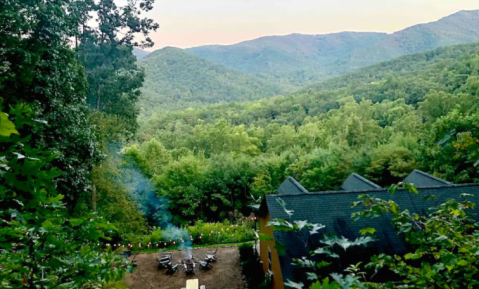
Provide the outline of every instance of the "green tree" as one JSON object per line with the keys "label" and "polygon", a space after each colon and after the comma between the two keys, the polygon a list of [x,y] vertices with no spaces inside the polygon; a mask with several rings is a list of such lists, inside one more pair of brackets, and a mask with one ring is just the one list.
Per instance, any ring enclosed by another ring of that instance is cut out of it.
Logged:
{"label": "green tree", "polygon": [[[49,288],[62,287],[75,288],[96,287],[114,280],[119,280],[124,275],[126,263],[119,259],[110,251],[102,252],[102,246],[98,246],[100,240],[108,240],[107,235],[114,231],[115,227],[94,215],[85,213],[84,218],[74,218],[69,215],[62,201],[63,196],[57,193],[53,181],[61,172],[51,164],[57,155],[38,146],[33,146],[28,143],[30,137],[22,133],[34,129],[43,130],[38,120],[32,119],[32,111],[26,106],[19,104],[10,110],[11,117],[14,121],[16,126],[0,111],[0,192],[0,246],[2,250],[0,254],[0,283],[2,288]],[[114,267],[113,262],[118,263]]]}
{"label": "green tree", "polygon": [[433,121],[440,117],[445,115],[449,113],[456,105],[458,100],[457,96],[451,95],[444,92],[440,92],[432,90],[424,97],[424,101],[419,103],[419,110],[422,115],[429,121]]}
{"label": "green tree", "polygon": [[49,1],[1,1],[0,6],[0,64],[5,68],[0,75],[0,94],[4,99],[6,108],[21,103],[29,104],[37,116],[49,124],[40,132],[33,130],[27,133],[30,137],[28,144],[41,146],[59,154],[52,162],[64,174],[55,180],[58,190],[64,194],[68,208],[72,210],[81,196],[90,190],[89,173],[93,165],[99,160],[101,155],[98,149],[96,140],[88,120],[88,108],[86,102],[86,82],[83,68],[76,58],[76,54],[70,48],[70,42],[78,33],[78,27],[82,20],[83,14],[80,3],[72,0]]}
{"label": "green tree", "polygon": [[169,199],[169,209],[173,216],[173,220],[177,223],[181,223],[203,215],[203,210],[210,210],[211,206],[207,202],[203,208],[203,201],[206,197],[203,191],[204,174],[208,168],[205,158],[197,158],[192,155],[188,155],[170,163],[165,167],[164,172],[153,179],[155,187],[160,195]]}
{"label": "green tree", "polygon": [[435,122],[433,126],[433,133],[428,141],[428,147],[424,157],[424,162],[427,163],[430,169],[437,172],[446,178],[455,182],[474,182],[479,180],[479,171],[477,167],[479,164],[479,113],[465,114],[453,109],[449,114]]}
{"label": "green tree", "polygon": [[[80,42],[76,49],[79,59],[85,67],[88,83],[87,97],[89,105],[98,111],[104,112],[112,117],[118,125],[124,125],[123,136],[131,137],[136,131],[138,111],[136,104],[140,95],[140,91],[144,78],[144,72],[136,66],[136,58],[132,52],[134,46],[149,47],[153,46],[153,42],[148,36],[149,32],[157,30],[158,26],[151,18],[140,18],[142,12],[149,12],[153,7],[154,0],[127,1],[125,6],[119,7],[113,0],[103,0],[96,2],[92,1],[83,6],[85,15],[83,22],[78,24]],[[96,21],[97,26],[89,26],[88,22]],[[138,34],[141,34],[144,40],[138,41]]]}

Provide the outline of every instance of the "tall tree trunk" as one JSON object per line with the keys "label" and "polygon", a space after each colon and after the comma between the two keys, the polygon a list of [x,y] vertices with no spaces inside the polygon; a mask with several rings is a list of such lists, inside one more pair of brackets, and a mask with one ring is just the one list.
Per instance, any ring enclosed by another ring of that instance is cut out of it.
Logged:
{"label": "tall tree trunk", "polygon": [[97,110],[100,110],[100,90],[101,92],[100,88],[100,84],[98,85],[97,94],[97,104],[96,106]]}
{"label": "tall tree trunk", "polygon": [[96,192],[96,186],[97,185],[93,184],[92,191],[92,202],[93,212],[96,212],[96,197],[97,199]]}

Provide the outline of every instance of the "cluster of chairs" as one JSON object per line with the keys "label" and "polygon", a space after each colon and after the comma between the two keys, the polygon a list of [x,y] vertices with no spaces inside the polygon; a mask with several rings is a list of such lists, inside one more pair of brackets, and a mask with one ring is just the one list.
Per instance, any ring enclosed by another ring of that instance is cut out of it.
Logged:
{"label": "cluster of chairs", "polygon": [[[172,254],[168,252],[163,252],[157,257],[158,263],[158,269],[167,269],[166,273],[171,274],[175,273],[178,269],[179,264],[173,265],[172,260]],[[217,252],[218,248],[214,251],[208,251],[204,260],[198,263],[201,270],[208,270],[212,268],[211,262],[217,261]],[[186,258],[182,260],[182,264],[184,265],[186,274],[194,274],[195,260],[192,256],[191,258]]]}

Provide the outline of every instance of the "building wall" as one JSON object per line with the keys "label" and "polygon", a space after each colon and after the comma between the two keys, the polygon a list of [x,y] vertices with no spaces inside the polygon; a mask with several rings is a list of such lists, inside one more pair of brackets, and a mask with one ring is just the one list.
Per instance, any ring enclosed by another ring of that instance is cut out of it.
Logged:
{"label": "building wall", "polygon": [[[284,284],[281,272],[279,258],[276,249],[274,249],[274,241],[268,241],[260,240],[260,258],[263,263],[263,269],[266,274],[268,271],[268,247],[271,252],[271,259],[272,263],[271,266],[271,270],[273,273],[273,289],[284,289]],[[269,212],[267,215],[259,218],[259,226],[260,232],[270,237],[274,238],[273,233],[272,227],[265,227],[270,220]]]}

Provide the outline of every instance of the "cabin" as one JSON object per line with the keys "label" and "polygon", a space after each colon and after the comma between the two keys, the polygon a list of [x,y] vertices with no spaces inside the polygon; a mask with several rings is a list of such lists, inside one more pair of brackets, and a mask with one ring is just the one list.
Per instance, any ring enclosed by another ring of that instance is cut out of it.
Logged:
{"label": "cabin", "polygon": [[[310,240],[311,249],[316,248],[317,242],[323,234],[334,234],[353,240],[361,236],[359,230],[368,227],[375,228],[377,240],[362,248],[355,248],[340,258],[349,264],[366,263],[370,260],[370,256],[380,253],[397,254],[406,253],[407,245],[391,224],[390,215],[375,219],[362,219],[353,223],[351,219],[351,213],[360,211],[362,208],[351,208],[351,204],[356,201],[359,195],[366,194],[387,200],[392,199],[404,210],[416,211],[420,214],[425,214],[430,207],[445,202],[448,198],[460,199],[460,195],[464,193],[475,195],[469,199],[479,204],[479,184],[461,184],[455,185],[418,170],[414,170],[403,182],[413,184],[418,190],[418,196],[400,188],[392,197],[387,188],[383,188],[361,176],[353,173],[344,182],[339,191],[309,192],[294,179],[289,176],[277,190],[277,194],[267,195],[263,200],[258,211],[259,221],[259,231],[273,239],[269,241],[261,240],[259,245],[260,257],[264,272],[270,274],[273,289],[285,289],[284,283],[288,280],[300,281],[304,276],[303,271],[292,265],[293,258],[299,258],[307,255],[310,249],[305,247],[296,234],[277,231],[273,231],[271,227],[266,226],[270,220],[278,218],[289,219],[277,199],[281,198],[286,204],[286,209],[295,211],[291,221],[300,220],[306,220],[311,223],[318,223],[326,226],[319,235],[309,236],[302,236]],[[286,254],[279,255],[274,248],[276,240],[286,247]],[[342,273],[340,267],[329,269],[333,272]],[[425,200],[424,196],[435,196],[435,200]]]}

